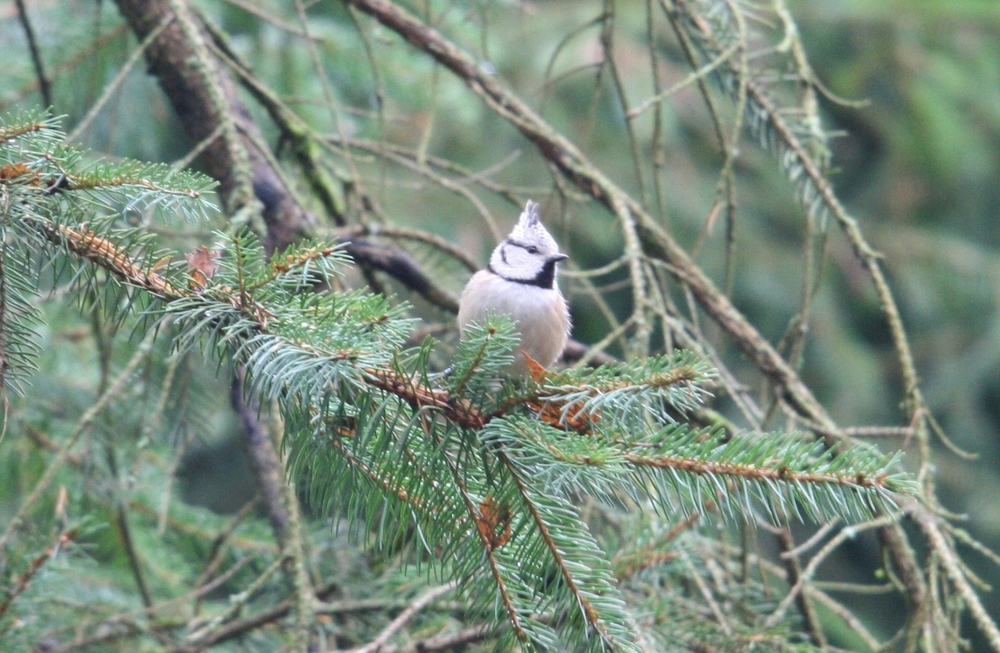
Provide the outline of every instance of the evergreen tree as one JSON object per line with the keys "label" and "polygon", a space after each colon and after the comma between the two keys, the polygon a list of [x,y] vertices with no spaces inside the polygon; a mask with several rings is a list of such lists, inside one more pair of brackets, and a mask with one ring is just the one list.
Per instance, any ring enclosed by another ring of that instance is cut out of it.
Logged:
{"label": "evergreen tree", "polygon": [[[370,0],[329,3],[162,0],[17,3],[0,18],[6,65],[0,71],[0,537],[0,651],[421,650],[956,651],[1000,642],[974,555],[998,559],[944,504],[983,514],[992,489],[952,470],[960,449],[945,437],[931,406],[978,428],[992,423],[994,330],[980,327],[996,308],[992,290],[959,291],[924,268],[996,268],[975,248],[913,238],[914,213],[946,213],[916,170],[942,157],[944,185],[960,188],[982,233],[990,233],[991,104],[986,61],[996,39],[968,13],[962,38],[930,37],[961,57],[945,59],[891,16],[888,75],[848,68],[856,93],[904,97],[895,79],[920,79],[892,128],[937,154],[898,155],[890,190],[841,203],[849,179],[872,174],[868,159],[832,165],[829,115],[859,119],[816,78],[799,25],[786,4],[691,0],[520,3]],[[550,226],[573,257],[562,271],[577,330],[563,365],[514,380],[500,373],[520,345],[511,324],[498,315],[457,343],[453,291],[481,262],[466,247],[527,198],[544,199]],[[844,204],[895,214],[891,225],[865,224],[892,257],[878,253]],[[825,26],[815,45],[844,56]],[[949,93],[944,103],[924,86],[923,71]],[[857,140],[888,152],[886,132]],[[957,304],[967,308],[949,326],[939,323]],[[10,109],[40,105],[71,117]],[[226,475],[200,487],[206,467]],[[954,341],[968,341],[965,360],[952,354]]]}
{"label": "evergreen tree", "polygon": [[[734,523],[751,522],[758,514],[778,525],[790,517],[818,520],[867,519],[895,513],[897,496],[913,494],[913,481],[898,469],[898,459],[859,445],[837,451],[792,433],[736,433],[717,425],[699,425],[692,417],[710,391],[716,372],[690,350],[597,368],[549,372],[538,367],[526,381],[502,376],[519,339],[509,320],[500,316],[474,328],[460,344],[447,375],[428,364],[437,345],[430,337],[417,349],[404,346],[415,325],[405,306],[368,291],[333,289],[349,262],[342,247],[311,240],[270,255],[245,228],[217,236],[217,250],[192,258],[154,248],[147,233],[122,221],[131,211],[173,213],[196,219],[210,209],[203,196],[213,184],[202,176],[131,162],[82,166],[85,153],[64,147],[53,120],[27,113],[0,126],[0,172],[3,176],[5,387],[20,394],[37,353],[33,299],[42,293],[43,269],[74,277],[77,294],[104,297],[98,309],[133,328],[146,348],[159,331],[175,356],[207,347],[223,367],[243,368],[248,405],[275,406],[292,478],[308,492],[310,503],[347,522],[351,531],[370,534],[382,550],[411,545],[432,576],[455,585],[469,616],[497,626],[502,648],[640,651],[655,641],[677,646],[668,624],[679,617],[694,619],[681,592],[668,601],[649,590],[650,574],[670,578],[671,556],[651,560],[647,553],[703,514]],[[643,539],[610,555],[583,517],[586,505],[650,512]],[[761,625],[762,615],[749,611],[739,632],[705,634],[728,647],[741,646]],[[7,611],[27,582],[33,563],[8,578]],[[1,544],[9,546],[33,501],[27,499],[5,531]],[[51,464],[46,478],[63,462],[71,440]]]}

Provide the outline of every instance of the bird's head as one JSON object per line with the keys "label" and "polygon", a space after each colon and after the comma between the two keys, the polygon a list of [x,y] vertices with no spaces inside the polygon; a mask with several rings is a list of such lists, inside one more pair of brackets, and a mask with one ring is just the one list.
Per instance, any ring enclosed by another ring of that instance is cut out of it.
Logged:
{"label": "bird's head", "polygon": [[544,288],[554,288],[557,263],[569,257],[560,251],[554,239],[541,223],[538,203],[528,200],[518,222],[508,237],[497,246],[491,256],[489,269],[498,275],[508,280]]}

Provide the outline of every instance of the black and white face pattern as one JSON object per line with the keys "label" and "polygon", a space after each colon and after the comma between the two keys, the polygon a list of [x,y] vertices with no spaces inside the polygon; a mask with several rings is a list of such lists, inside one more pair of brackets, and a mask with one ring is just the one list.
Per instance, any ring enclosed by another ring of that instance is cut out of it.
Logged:
{"label": "black and white face pattern", "polygon": [[517,224],[507,238],[496,247],[491,256],[489,270],[507,280],[548,289],[553,288],[555,284],[557,263],[569,257],[559,252],[557,243],[541,223],[538,204],[529,200]]}

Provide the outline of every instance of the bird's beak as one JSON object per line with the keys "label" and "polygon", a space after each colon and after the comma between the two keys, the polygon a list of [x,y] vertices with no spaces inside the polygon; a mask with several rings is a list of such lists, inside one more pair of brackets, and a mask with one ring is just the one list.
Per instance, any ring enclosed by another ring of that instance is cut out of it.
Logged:
{"label": "bird's beak", "polygon": [[569,255],[562,253],[557,253],[549,258],[550,261],[556,262],[564,260],[569,258]]}

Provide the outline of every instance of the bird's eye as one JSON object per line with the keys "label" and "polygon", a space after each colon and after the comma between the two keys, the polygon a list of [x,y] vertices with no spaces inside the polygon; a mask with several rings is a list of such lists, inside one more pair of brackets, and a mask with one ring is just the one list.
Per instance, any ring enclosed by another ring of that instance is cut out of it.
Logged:
{"label": "bird's eye", "polygon": [[534,254],[538,253],[538,251],[537,247],[533,246],[527,246],[526,251],[530,254]]}

